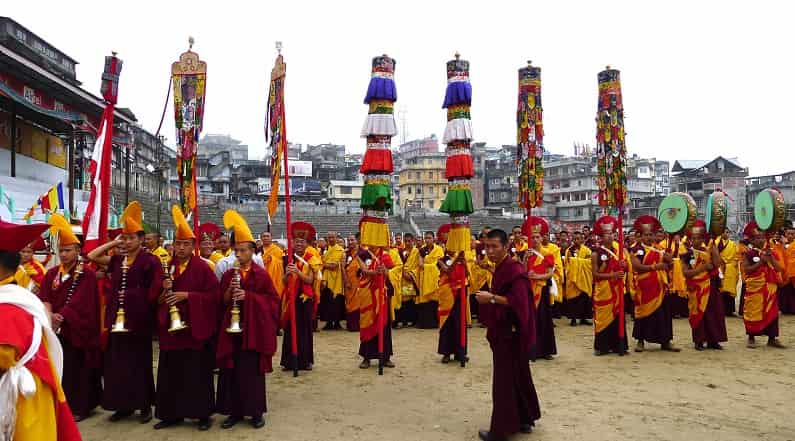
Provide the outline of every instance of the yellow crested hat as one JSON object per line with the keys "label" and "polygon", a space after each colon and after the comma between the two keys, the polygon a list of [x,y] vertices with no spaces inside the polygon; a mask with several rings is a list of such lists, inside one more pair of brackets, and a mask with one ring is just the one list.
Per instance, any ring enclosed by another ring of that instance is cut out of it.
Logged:
{"label": "yellow crested hat", "polygon": [[247,223],[243,217],[236,211],[230,209],[225,212],[223,218],[224,228],[228,230],[232,229],[234,236],[234,243],[250,242],[255,243],[255,240]]}
{"label": "yellow crested hat", "polygon": [[50,232],[58,235],[58,242],[59,246],[73,245],[74,244],[80,245],[80,242],[78,238],[74,233],[69,222],[60,214],[54,213],[50,217],[48,222],[50,226]]}
{"label": "yellow crested hat", "polygon": [[125,209],[120,218],[120,223],[122,226],[122,234],[135,234],[144,231],[142,220],[142,212],[141,207],[138,201],[132,201]]}
{"label": "yellow crested hat", "polygon": [[175,227],[175,231],[174,240],[192,240],[196,238],[188,223],[179,205],[172,205],[172,217]]}

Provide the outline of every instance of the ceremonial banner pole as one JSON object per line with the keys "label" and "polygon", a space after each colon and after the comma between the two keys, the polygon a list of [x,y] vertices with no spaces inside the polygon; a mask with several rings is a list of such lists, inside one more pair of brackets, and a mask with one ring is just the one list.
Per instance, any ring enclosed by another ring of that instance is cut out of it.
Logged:
{"label": "ceremonial banner pole", "polygon": [[[268,104],[265,125],[265,131],[266,141],[270,141],[271,155],[271,192],[268,204],[268,231],[270,231],[270,222],[278,206],[279,180],[283,166],[285,189],[285,215],[288,246],[287,250],[288,264],[292,264],[294,260],[291,219],[291,205],[290,196],[288,147],[287,143],[284,92],[284,83],[286,75],[286,64],[281,53],[282,43],[278,40],[275,45],[278,54],[271,73]],[[298,357],[295,300],[298,277],[293,275],[288,278],[287,296],[291,338],[290,345],[294,377],[298,377]]]}
{"label": "ceremonial banner pole", "polygon": [[[389,227],[386,221],[389,211],[392,207],[391,186],[391,175],[393,171],[393,163],[391,149],[391,138],[397,134],[397,128],[394,118],[394,106],[397,96],[394,80],[395,60],[385,55],[372,58],[371,78],[364,103],[369,105],[369,111],[360,135],[367,140],[367,147],[360,171],[365,176],[360,205],[363,211],[359,224],[361,244],[379,252],[373,253],[375,268],[381,266],[380,257],[389,245],[390,237]],[[371,283],[371,288],[376,290],[376,319],[379,361],[378,374],[383,376],[384,358],[384,327],[389,309],[387,302],[384,274],[376,274]]]}
{"label": "ceremonial banner pole", "polygon": [[[181,54],[178,61],[173,63],[171,70],[174,101],[175,123],[177,146],[177,173],[180,185],[180,196],[183,213],[187,216],[192,215],[194,231],[198,231],[199,225],[199,209],[197,199],[197,178],[196,161],[199,139],[202,128],[205,102],[205,87],[207,66],[205,62],[200,60],[198,54],[191,51],[194,41],[193,37],[189,37],[189,50]],[[197,234],[196,243],[197,252],[199,239]]]}
{"label": "ceremonial banner pole", "polygon": [[108,241],[108,210],[110,195],[113,125],[114,111],[118,96],[118,85],[119,77],[122,67],[122,61],[117,58],[114,51],[111,56],[105,58],[105,64],[102,76],[101,93],[106,102],[100,123],[90,163],[91,187],[87,209],[83,218],[82,229],[84,240],[83,251],[88,252]]}
{"label": "ceremonial banner pole", "polygon": [[453,295],[459,297],[459,357],[461,368],[466,366],[467,333],[467,305],[466,282],[467,270],[464,255],[471,247],[471,234],[468,216],[474,212],[470,184],[470,179],[474,177],[474,170],[471,152],[472,129],[470,112],[472,92],[469,76],[470,65],[468,61],[460,59],[460,54],[456,53],[454,59],[447,62],[447,85],[443,107],[447,112],[447,123],[442,141],[446,144],[446,166],[445,175],[448,181],[448,188],[445,199],[440,207],[439,211],[450,215],[451,225],[446,244],[447,250],[456,253],[450,278]]}
{"label": "ceremonial banner pole", "polygon": [[517,162],[519,166],[519,203],[525,210],[525,219],[530,218],[533,208],[542,206],[543,201],[543,181],[544,173],[542,160],[544,152],[543,139],[544,132],[542,119],[543,113],[541,97],[541,68],[532,66],[529,60],[526,67],[518,69],[517,141]]}
{"label": "ceremonial banner pole", "polygon": [[[619,259],[623,264],[624,254],[623,214],[625,204],[627,200],[626,151],[623,115],[623,106],[620,81],[620,71],[607,66],[605,70],[598,73],[598,110],[596,118],[597,129],[596,140],[599,194],[599,204],[604,207],[612,207],[618,210],[618,224]],[[625,332],[624,292],[626,280],[622,280],[619,301],[619,338],[623,340]]]}

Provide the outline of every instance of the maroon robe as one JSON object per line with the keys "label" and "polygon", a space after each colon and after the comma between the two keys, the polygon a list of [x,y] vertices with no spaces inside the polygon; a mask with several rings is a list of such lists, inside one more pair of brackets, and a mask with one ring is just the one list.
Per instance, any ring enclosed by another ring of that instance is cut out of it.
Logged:
{"label": "maroon robe", "polygon": [[[126,290],[124,300],[126,333],[109,333],[104,355],[104,388],[102,407],[108,410],[129,411],[137,409],[149,411],[155,397],[152,352],[152,340],[155,302],[161,291],[163,275],[161,263],[158,258],[142,249],[128,270]],[[125,256],[116,255],[112,257],[108,268],[111,279],[111,288],[106,294],[107,299],[105,325],[109,329],[115,321],[119,300],[119,292],[122,276],[121,266]]]}
{"label": "maroon robe", "polygon": [[495,267],[492,285],[492,292],[507,298],[509,305],[484,304],[480,305],[480,319],[487,327],[487,339],[493,352],[493,379],[492,388],[493,408],[489,432],[493,437],[500,439],[518,432],[522,424],[533,425],[540,417],[540,407],[530,371],[529,364],[535,342],[535,309],[532,301],[530,281],[523,269],[522,264],[507,257]]}
{"label": "maroon robe", "polygon": [[[64,318],[58,336],[62,346],[64,358],[62,384],[68,403],[74,415],[86,416],[99,404],[102,395],[100,333],[96,273],[84,266],[82,273],[75,281],[75,267],[68,273],[68,277],[60,278],[60,267],[51,268],[46,274],[40,286],[39,295],[42,301],[50,304],[53,313],[60,313]],[[68,294],[74,285],[71,298]]]}
{"label": "maroon robe", "polygon": [[[272,371],[272,357],[276,351],[279,314],[279,297],[268,273],[262,268],[252,262],[247,275],[241,278],[241,287],[246,293],[244,301],[240,304],[242,333],[232,334],[225,331],[230,325],[232,302],[227,305],[219,334],[216,361],[221,370],[217,388],[217,412],[225,415],[259,417],[267,410],[265,383],[265,374]],[[229,288],[234,276],[234,270],[227,270],[222,277],[219,292],[223,294]]]}
{"label": "maroon robe", "polygon": [[172,267],[174,280],[172,292],[188,292],[188,299],[177,304],[181,318],[189,328],[171,333],[167,330],[171,324],[168,303],[157,305],[157,326],[160,348],[157,379],[155,416],[162,420],[173,420],[183,418],[208,418],[214,409],[213,370],[215,363],[215,348],[210,344],[211,338],[216,333],[219,304],[219,283],[214,273],[203,259],[197,256],[192,256],[184,271],[180,273],[178,267]]}

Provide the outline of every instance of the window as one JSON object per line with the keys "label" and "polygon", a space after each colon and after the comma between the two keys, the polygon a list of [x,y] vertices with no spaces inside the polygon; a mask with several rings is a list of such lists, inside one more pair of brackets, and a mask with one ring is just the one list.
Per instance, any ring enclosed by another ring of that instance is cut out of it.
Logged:
{"label": "window", "polygon": [[447,188],[445,187],[442,188],[442,193],[445,194],[446,194]]}
{"label": "window", "polygon": [[416,189],[416,194],[418,195],[422,194],[422,187],[418,186]]}
{"label": "window", "polygon": [[341,186],[339,190],[340,190],[340,194],[347,195],[351,195],[352,193],[352,187],[350,186]]}
{"label": "window", "polygon": [[434,208],[434,202],[436,201],[432,200],[429,200],[428,202],[429,208]]}
{"label": "window", "polygon": [[428,172],[429,178],[430,179],[432,179],[430,180],[434,179],[434,172],[430,171],[432,172]]}
{"label": "window", "polygon": [[409,187],[407,187],[407,194],[412,194],[412,189],[409,185]]}
{"label": "window", "polygon": [[416,172],[415,175],[416,175],[416,179],[419,179],[417,180],[421,179],[421,174],[420,172]]}
{"label": "window", "polygon": [[428,190],[429,194],[434,194],[435,192],[435,187],[431,186],[430,186]]}

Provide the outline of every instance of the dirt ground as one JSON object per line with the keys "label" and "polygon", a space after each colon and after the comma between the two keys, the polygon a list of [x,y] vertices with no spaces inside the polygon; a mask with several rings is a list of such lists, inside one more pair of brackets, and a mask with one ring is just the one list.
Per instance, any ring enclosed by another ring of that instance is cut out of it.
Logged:
{"label": "dirt ground", "polygon": [[[542,409],[542,417],[532,435],[517,435],[515,440],[709,440],[732,441],[761,440],[780,441],[795,440],[795,337],[795,315],[781,317],[782,340],[790,349],[745,348],[743,320],[727,317],[729,340],[723,351],[696,352],[690,343],[690,329],[686,319],[675,320],[675,343],[684,350],[677,354],[661,352],[652,345],[643,353],[621,358],[613,355],[597,358],[592,355],[592,327],[570,327],[566,320],[557,320],[556,332],[559,356],[552,361],[538,361],[531,366]],[[437,331],[405,329],[394,332],[396,368],[379,377],[375,368],[365,371],[358,369],[358,334],[341,331],[315,333],[316,369],[293,379],[291,373],[275,372],[267,377],[268,408],[265,427],[258,431],[243,423],[230,430],[220,430],[221,416],[214,416],[214,427],[208,432],[198,432],[192,422],[158,432],[133,420],[109,424],[107,412],[99,412],[79,425],[85,441],[116,440],[271,440],[294,441],[334,440],[459,441],[477,440],[477,429],[488,427],[490,412],[491,354],[482,328],[471,329],[470,363],[463,369],[456,364],[442,365],[436,353]]]}

